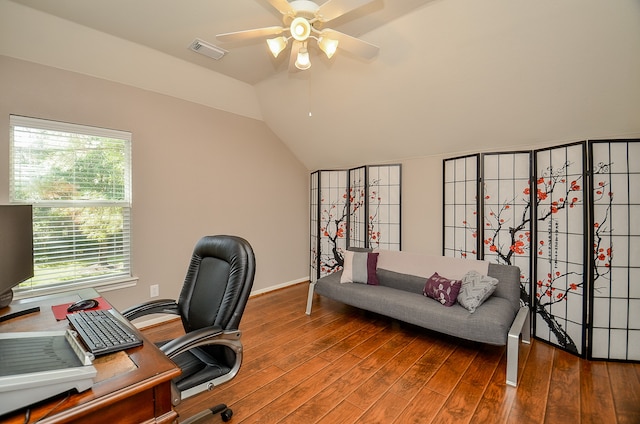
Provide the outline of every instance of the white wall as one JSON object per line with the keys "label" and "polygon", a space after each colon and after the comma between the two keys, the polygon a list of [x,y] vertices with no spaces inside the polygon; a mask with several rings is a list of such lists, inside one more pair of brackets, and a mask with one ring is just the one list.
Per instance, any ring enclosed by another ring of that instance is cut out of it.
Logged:
{"label": "white wall", "polygon": [[193,247],[199,237],[210,234],[235,234],[246,238],[256,251],[257,269],[254,291],[305,279],[308,275],[308,172],[263,122],[160,94],[84,75],[7,57],[0,56],[0,197],[0,203],[8,203],[9,151],[9,114],[15,114],[129,131],[133,133],[133,272],[139,279],[138,286],[104,293],[107,299],[120,309],[149,298],[149,284],[160,284],[160,297],[176,297],[181,286]]}
{"label": "white wall", "polygon": [[409,159],[402,162],[402,250],[440,256],[442,249],[442,156],[432,156],[428,157]]}

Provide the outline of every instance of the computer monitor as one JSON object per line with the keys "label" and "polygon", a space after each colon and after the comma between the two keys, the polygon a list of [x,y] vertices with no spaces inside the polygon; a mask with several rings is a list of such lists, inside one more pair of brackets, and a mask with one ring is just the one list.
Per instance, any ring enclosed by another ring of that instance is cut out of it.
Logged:
{"label": "computer monitor", "polygon": [[0,308],[6,307],[10,303],[13,296],[12,288],[34,276],[33,257],[33,242],[32,205],[0,205]]}

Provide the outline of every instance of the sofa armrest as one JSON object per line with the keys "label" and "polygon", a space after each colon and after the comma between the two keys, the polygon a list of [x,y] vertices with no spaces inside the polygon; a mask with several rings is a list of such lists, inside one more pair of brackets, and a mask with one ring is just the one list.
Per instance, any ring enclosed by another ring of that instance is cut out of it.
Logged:
{"label": "sofa armrest", "polygon": [[530,343],[530,336],[531,332],[530,325],[530,311],[528,306],[522,306],[519,310],[513,322],[508,334],[507,349],[507,363],[506,384],[516,387],[517,385],[519,347],[520,335],[522,335],[522,341],[525,343]]}

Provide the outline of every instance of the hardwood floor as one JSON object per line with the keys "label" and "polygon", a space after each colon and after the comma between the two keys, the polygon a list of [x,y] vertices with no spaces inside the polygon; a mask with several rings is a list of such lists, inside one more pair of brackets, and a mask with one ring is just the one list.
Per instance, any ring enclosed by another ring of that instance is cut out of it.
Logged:
{"label": "hardwood floor", "polygon": [[[304,314],[308,284],[301,284],[249,299],[241,325],[245,356],[238,376],[228,383],[186,400],[176,408],[181,417],[187,417],[221,402],[227,403],[234,411],[233,423],[552,423],[575,424],[640,423],[640,364],[583,360],[542,342],[533,340],[531,345],[521,344],[518,389],[505,385],[505,348],[463,341],[364,312],[316,295],[312,316]],[[174,322],[143,330],[154,341],[180,334],[180,323]],[[206,422],[215,423],[223,422],[217,414]]]}

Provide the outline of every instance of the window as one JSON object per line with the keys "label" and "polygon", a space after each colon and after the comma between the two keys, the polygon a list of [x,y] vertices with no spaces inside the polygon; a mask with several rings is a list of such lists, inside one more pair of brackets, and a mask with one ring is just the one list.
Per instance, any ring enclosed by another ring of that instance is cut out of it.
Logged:
{"label": "window", "polygon": [[131,134],[126,132],[16,116],[10,116],[10,195],[12,203],[33,204],[34,248],[34,277],[18,286],[17,293],[81,285],[97,285],[131,278],[130,239],[131,178]]}

